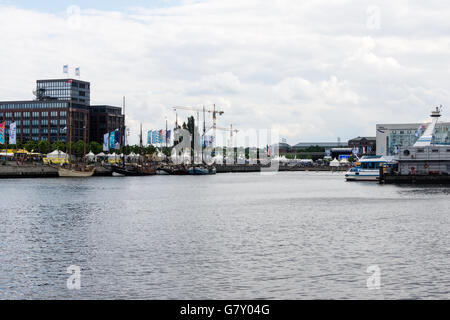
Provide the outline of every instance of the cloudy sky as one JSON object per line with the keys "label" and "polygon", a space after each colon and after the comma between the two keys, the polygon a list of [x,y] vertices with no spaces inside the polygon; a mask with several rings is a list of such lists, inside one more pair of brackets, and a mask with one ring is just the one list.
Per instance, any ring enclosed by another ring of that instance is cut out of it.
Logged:
{"label": "cloudy sky", "polygon": [[[127,97],[127,119],[132,131],[130,142],[137,142],[138,125],[141,121],[145,130],[163,128],[165,118],[174,123],[174,113],[170,108],[177,105],[209,106],[215,103],[226,112],[219,119],[219,126],[226,127],[230,124],[239,129],[277,129],[288,143],[343,140],[364,135],[375,136],[375,123],[417,122],[424,120],[433,106],[444,104],[444,120],[450,118],[450,95],[448,90],[450,69],[450,5],[440,1],[376,1],[324,0],[309,1],[289,0],[241,0],[69,1],[0,1],[0,100],[31,99],[36,79],[61,78],[63,64],[81,68],[82,80],[91,81],[91,103],[120,105],[122,95]],[[180,112],[180,117],[187,117],[189,112]]]}

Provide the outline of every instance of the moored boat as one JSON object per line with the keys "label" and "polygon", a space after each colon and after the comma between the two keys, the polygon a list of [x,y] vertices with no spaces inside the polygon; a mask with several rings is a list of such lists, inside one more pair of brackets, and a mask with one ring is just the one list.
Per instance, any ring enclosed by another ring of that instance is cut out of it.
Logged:
{"label": "moored boat", "polygon": [[153,167],[149,166],[120,166],[114,165],[111,167],[113,172],[121,175],[128,176],[144,176],[155,175],[156,171]]}
{"label": "moored boat", "polygon": [[82,170],[73,169],[60,167],[58,169],[58,175],[61,177],[79,177],[81,178],[86,177],[90,177],[94,174],[95,170],[95,168]]}
{"label": "moored boat", "polygon": [[379,175],[380,167],[391,164],[393,163],[393,159],[381,156],[363,156],[350,170],[346,172],[345,177],[347,181],[379,181]]}
{"label": "moored boat", "polygon": [[188,174],[193,175],[208,175],[209,173],[209,172],[208,168],[203,167],[199,166],[193,166],[195,167],[190,167],[188,170]]}

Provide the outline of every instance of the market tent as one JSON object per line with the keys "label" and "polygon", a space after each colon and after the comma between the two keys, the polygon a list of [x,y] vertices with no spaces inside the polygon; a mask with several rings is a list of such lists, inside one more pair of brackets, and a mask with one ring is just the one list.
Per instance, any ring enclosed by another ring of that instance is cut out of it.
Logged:
{"label": "market tent", "polygon": [[66,157],[66,153],[63,152],[58,150],[54,150],[54,151],[48,154],[47,153],[47,158],[52,159],[62,159]]}
{"label": "market tent", "polygon": [[0,150],[0,156],[7,157],[13,157],[14,155],[14,153],[7,152],[6,150]]}
{"label": "market tent", "polygon": [[339,167],[340,165],[339,161],[335,158],[335,159],[330,162],[330,166],[333,167]]}
{"label": "market tent", "polygon": [[95,156],[92,152],[91,150],[85,157],[89,160],[94,160],[95,158]]}

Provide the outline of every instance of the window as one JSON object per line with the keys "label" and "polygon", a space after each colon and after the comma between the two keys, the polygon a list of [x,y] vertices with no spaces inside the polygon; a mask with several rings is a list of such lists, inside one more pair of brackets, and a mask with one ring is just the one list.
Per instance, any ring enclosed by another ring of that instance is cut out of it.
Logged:
{"label": "window", "polygon": [[420,153],[424,153],[424,149],[417,149],[417,152]]}
{"label": "window", "polygon": [[437,153],[440,151],[437,149],[433,149],[432,151],[433,153]]}

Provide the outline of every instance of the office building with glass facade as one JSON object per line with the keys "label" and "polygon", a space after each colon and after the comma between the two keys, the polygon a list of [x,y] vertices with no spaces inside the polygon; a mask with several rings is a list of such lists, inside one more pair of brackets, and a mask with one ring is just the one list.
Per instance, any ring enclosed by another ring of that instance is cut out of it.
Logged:
{"label": "office building with glass facade", "polygon": [[[70,121],[72,130],[72,141],[84,140],[84,133],[88,141],[95,141],[102,143],[104,133],[119,129],[123,135],[124,118],[120,107],[104,106],[90,106],[90,83],[73,79],[56,79],[54,80],[37,80],[35,93],[36,99],[28,101],[0,101],[0,122],[6,122],[6,137],[9,137],[9,127],[12,122],[16,122],[16,132],[17,140],[23,142],[32,140],[37,141],[45,140],[50,142],[61,141],[66,142],[68,138]],[[98,110],[104,110],[100,118]],[[91,116],[94,120],[91,124]]]}
{"label": "office building with glass facade", "polygon": [[[408,124],[376,124],[376,151],[377,155],[396,155],[401,147],[409,147],[413,145],[424,132],[428,124],[412,123]],[[438,122],[436,126],[435,133],[432,144],[446,145],[450,145],[450,122]]]}

